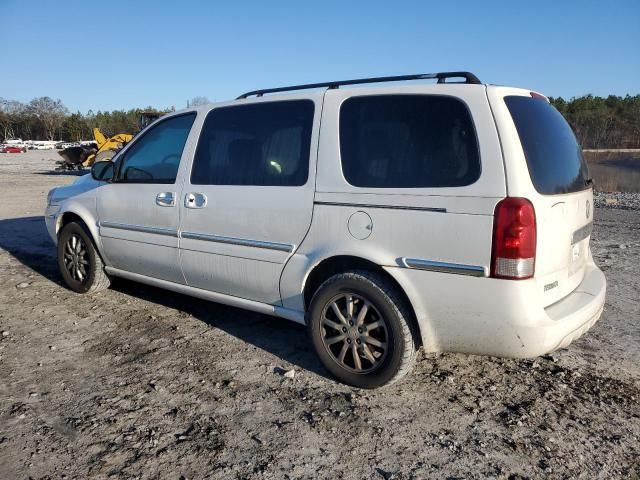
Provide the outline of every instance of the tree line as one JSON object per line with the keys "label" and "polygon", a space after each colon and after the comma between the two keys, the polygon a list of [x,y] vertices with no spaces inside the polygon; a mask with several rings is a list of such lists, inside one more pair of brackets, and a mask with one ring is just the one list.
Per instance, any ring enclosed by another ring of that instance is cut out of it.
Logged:
{"label": "tree line", "polygon": [[53,140],[76,141],[93,139],[93,128],[98,127],[106,136],[111,136],[121,133],[137,133],[139,129],[139,119],[141,111],[150,112],[166,112],[170,110],[158,110],[151,107],[126,110],[102,111],[94,112],[90,110],[85,114],[80,112],[70,113],[61,100],[55,100],[49,97],[38,97],[26,103],[0,98],[0,143],[7,139],[20,138],[24,140]]}
{"label": "tree line", "polygon": [[640,95],[620,97],[611,95],[606,98],[588,95],[566,101],[562,97],[550,98],[551,102],[569,122],[583,148],[588,149],[607,149],[640,148]]}
{"label": "tree line", "polygon": [[[108,136],[120,133],[137,133],[140,111],[160,111],[153,108],[106,111],[79,113],[70,113],[61,100],[55,100],[49,97],[38,97],[27,103],[0,98],[0,142],[6,139],[17,138],[36,140],[58,140],[73,141],[93,139],[92,129],[98,127]],[[569,122],[576,134],[583,148],[594,149],[613,148],[640,148],[640,95],[623,97],[617,96],[600,97],[588,95],[566,101],[562,97],[550,98],[551,102]],[[188,104],[195,105],[209,103],[207,97],[196,97]]]}

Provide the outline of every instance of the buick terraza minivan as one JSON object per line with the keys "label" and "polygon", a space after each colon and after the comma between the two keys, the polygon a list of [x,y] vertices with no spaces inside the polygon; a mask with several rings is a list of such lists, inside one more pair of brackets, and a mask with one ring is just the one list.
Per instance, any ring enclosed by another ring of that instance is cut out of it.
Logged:
{"label": "buick terraza minivan", "polygon": [[[372,388],[391,383],[409,371],[417,349],[513,357],[534,357],[566,346],[589,329],[602,314],[607,280],[593,261],[589,246],[593,220],[592,183],[572,129],[542,94],[528,90],[483,84],[469,72],[442,73],[333,82],[254,91],[228,102],[196,107],[166,115],[147,127],[110,162],[95,163],[90,175],[48,193],[46,228],[57,245],[60,271],[68,287],[83,294],[107,288],[111,276],[122,277],[197,297],[284,318],[306,325],[318,358],[335,377],[357,387]],[[437,79],[437,84],[415,81]]]}

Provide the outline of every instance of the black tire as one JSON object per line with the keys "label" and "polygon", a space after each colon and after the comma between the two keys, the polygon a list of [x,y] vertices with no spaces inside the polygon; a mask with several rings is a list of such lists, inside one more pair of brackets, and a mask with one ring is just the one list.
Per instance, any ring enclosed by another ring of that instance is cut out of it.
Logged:
{"label": "black tire", "polygon": [[[410,307],[391,282],[382,275],[368,271],[351,271],[332,276],[319,287],[312,298],[307,315],[307,329],[315,350],[321,361],[330,373],[342,382],[360,388],[375,388],[394,383],[408,373],[413,365],[417,348],[417,336]],[[364,305],[368,305],[363,314],[360,318]],[[336,308],[341,312],[342,318],[337,314]]]}
{"label": "black tire", "polygon": [[104,270],[104,264],[96,249],[91,236],[83,224],[76,222],[70,222],[63,227],[58,238],[58,264],[60,272],[67,286],[72,290],[78,293],[91,293],[100,291],[109,288],[110,280]]}

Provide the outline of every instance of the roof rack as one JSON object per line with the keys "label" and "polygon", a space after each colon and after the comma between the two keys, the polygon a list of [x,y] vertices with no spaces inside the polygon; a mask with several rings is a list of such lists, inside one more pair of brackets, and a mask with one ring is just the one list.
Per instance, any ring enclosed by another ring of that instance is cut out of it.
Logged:
{"label": "roof rack", "polygon": [[[401,81],[414,80],[437,79],[439,84],[448,83],[481,84],[481,81],[473,74],[469,72],[460,71],[456,72],[447,72],[407,75],[366,78],[339,81],[315,83],[257,90],[251,91],[241,95],[236,99],[244,99],[253,95],[260,97],[268,93],[273,93],[327,87],[330,89],[338,89],[340,86],[373,83],[377,83]],[[445,82],[449,78],[464,78],[465,82]]]}

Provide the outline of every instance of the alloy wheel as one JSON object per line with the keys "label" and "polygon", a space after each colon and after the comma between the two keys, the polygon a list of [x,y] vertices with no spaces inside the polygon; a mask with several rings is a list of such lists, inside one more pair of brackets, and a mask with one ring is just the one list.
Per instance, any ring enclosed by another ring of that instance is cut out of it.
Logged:
{"label": "alloy wheel", "polygon": [[387,354],[389,337],[385,320],[372,303],[365,298],[354,293],[345,293],[334,297],[326,304],[322,312],[321,324],[322,328],[322,339],[324,346],[334,360],[342,367],[350,371],[361,374],[368,373],[381,366]]}
{"label": "alloy wheel", "polygon": [[89,271],[89,259],[86,245],[82,237],[76,234],[72,234],[67,241],[64,247],[64,254],[63,259],[65,268],[73,280],[83,283],[87,280]]}

